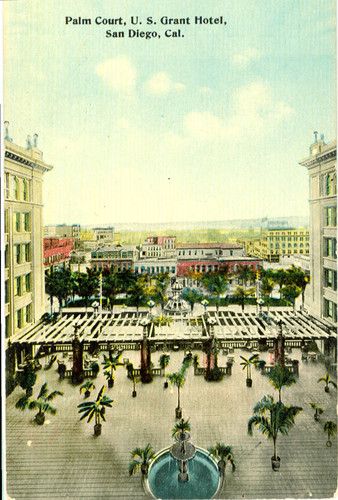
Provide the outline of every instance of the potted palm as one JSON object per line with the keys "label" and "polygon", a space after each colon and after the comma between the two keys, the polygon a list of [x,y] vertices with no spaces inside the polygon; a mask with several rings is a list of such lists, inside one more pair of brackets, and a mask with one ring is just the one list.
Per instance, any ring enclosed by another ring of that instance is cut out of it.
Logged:
{"label": "potted palm", "polygon": [[113,400],[104,395],[105,389],[106,391],[106,386],[102,386],[95,401],[87,401],[79,404],[78,407],[79,408],[78,412],[82,414],[80,420],[87,418],[87,423],[89,423],[95,416],[94,434],[97,438],[101,434],[102,427],[101,420],[105,421],[105,411],[107,407],[110,408],[112,407]]}
{"label": "potted palm", "polygon": [[251,366],[256,364],[258,361],[258,354],[254,354],[256,355],[252,355],[250,358],[246,358],[242,356],[239,357],[243,360],[243,361],[239,364],[243,366],[243,370],[247,369],[247,376],[246,383],[247,387],[252,387],[251,368]]}
{"label": "potted palm", "polygon": [[133,385],[132,397],[136,397],[137,396],[136,387],[136,383],[140,381],[140,377],[136,377],[134,368],[132,363],[128,363],[126,366],[127,372],[127,377],[132,381]]}
{"label": "potted palm", "polygon": [[90,381],[86,381],[80,388],[80,395],[83,391],[85,394],[85,398],[88,398],[90,395],[92,390],[95,389],[95,385]]}
{"label": "potted palm", "polygon": [[114,372],[116,370],[118,366],[123,366],[123,363],[120,362],[120,358],[123,352],[119,352],[115,355],[109,353],[109,356],[104,355],[104,360],[102,363],[104,370],[105,368],[104,375],[106,376],[108,383],[108,387],[111,388],[114,386],[114,379],[115,381]]}
{"label": "potted palm", "polygon": [[197,354],[196,353],[193,357],[194,374],[196,374],[197,369],[199,366],[199,355]]}
{"label": "potted palm", "polygon": [[314,418],[315,421],[319,421],[319,416],[323,413],[323,409],[322,408],[317,406],[314,402],[310,402],[309,404],[314,411],[315,411]]}
{"label": "potted palm", "polygon": [[331,436],[334,437],[336,433],[337,429],[337,426],[335,422],[331,421],[326,421],[324,425],[324,432],[328,434],[328,441],[326,442],[326,446],[329,447],[333,446],[332,445],[332,443],[330,439]]}
{"label": "potted palm", "polygon": [[182,409],[180,406],[180,391],[183,386],[185,383],[185,370],[181,369],[180,371],[170,374],[166,375],[170,383],[177,387],[178,391],[178,405],[175,411],[176,413],[176,418],[178,419],[182,418]]}
{"label": "potted palm", "polygon": [[251,437],[253,434],[253,427],[257,426],[262,434],[273,440],[274,449],[274,453],[271,458],[272,468],[275,471],[279,469],[280,465],[280,458],[277,454],[277,441],[278,433],[285,435],[287,435],[289,430],[294,424],[294,420],[297,415],[302,409],[301,407],[293,406],[287,406],[280,402],[275,402],[271,394],[263,397],[261,401],[257,403],[253,410],[254,415],[248,420],[248,433]]}
{"label": "potted palm", "polygon": [[209,454],[214,457],[217,461],[220,474],[224,476],[227,463],[230,463],[232,466],[232,470],[234,473],[236,466],[231,446],[228,446],[223,443],[217,442],[215,446],[208,448]]}
{"label": "potted palm", "polygon": [[131,461],[129,464],[129,475],[131,476],[137,472],[141,467],[141,471],[144,476],[147,476],[149,469],[150,464],[154,457],[155,453],[149,443],[148,443],[145,448],[141,448],[137,447],[131,453]]}
{"label": "potted palm", "polygon": [[325,382],[325,392],[329,393],[330,391],[329,385],[332,384],[333,387],[337,388],[337,384],[332,380],[331,381],[330,376],[328,372],[325,377],[322,377],[318,379],[318,383]]}
{"label": "potted palm", "polygon": [[296,383],[296,378],[285,366],[281,365],[276,365],[270,372],[268,376],[269,380],[275,389],[278,390],[279,396],[279,402],[281,402],[281,391],[283,387],[288,387],[295,383]]}
{"label": "potted palm", "polygon": [[16,377],[16,381],[20,386],[20,387],[26,391],[26,398],[28,398],[32,396],[33,392],[33,387],[36,381],[37,377],[37,375],[30,364],[26,364],[21,372],[17,372]]}
{"label": "potted palm", "polygon": [[49,403],[58,395],[62,396],[63,392],[56,390],[48,394],[48,385],[46,381],[42,386],[36,400],[24,397],[19,399],[16,404],[16,408],[24,411],[28,409],[33,410],[37,409],[39,411],[35,416],[35,422],[39,425],[43,425],[45,421],[45,413],[49,413],[55,415],[58,411]]}
{"label": "potted palm", "polygon": [[[163,375],[165,378],[165,370],[166,368],[169,364],[170,359],[170,355],[165,353],[161,355],[159,359],[159,364],[161,368],[163,371]],[[164,383],[164,388],[168,388],[168,382],[166,379]]]}

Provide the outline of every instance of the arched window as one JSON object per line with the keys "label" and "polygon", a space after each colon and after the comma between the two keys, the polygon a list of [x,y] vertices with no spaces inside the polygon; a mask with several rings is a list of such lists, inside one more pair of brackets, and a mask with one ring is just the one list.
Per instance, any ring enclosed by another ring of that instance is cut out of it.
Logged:
{"label": "arched window", "polygon": [[24,178],[23,183],[23,198],[26,202],[28,199],[28,187],[27,182]]}
{"label": "arched window", "polygon": [[14,177],[13,180],[13,198],[17,200],[19,199],[19,183],[17,177]]}
{"label": "arched window", "polygon": [[327,174],[325,180],[325,195],[330,195],[331,193],[331,175],[329,174]]}

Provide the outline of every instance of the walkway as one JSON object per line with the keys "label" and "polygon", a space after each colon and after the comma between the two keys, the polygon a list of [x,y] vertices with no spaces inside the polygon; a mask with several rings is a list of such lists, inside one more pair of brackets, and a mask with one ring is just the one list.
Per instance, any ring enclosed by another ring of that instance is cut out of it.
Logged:
{"label": "walkway", "polygon": [[[71,385],[67,380],[59,382],[55,364],[51,369],[39,371],[35,395],[43,382],[48,381],[50,389],[62,389],[65,395],[54,400],[59,413],[55,416],[49,415],[44,426],[39,428],[33,421],[35,411],[21,412],[13,407],[23,392],[19,387],[7,398],[7,476],[9,497],[16,500],[115,499],[137,500],[145,497],[141,483],[141,474],[129,478],[128,467],[131,450],[137,446],[143,447],[149,442],[157,451],[171,444],[171,429],[175,423],[174,410],[177,404],[177,390],[171,387],[163,390],[163,378],[156,377],[150,385],[137,384],[137,398],[131,398],[132,386],[126,375],[124,366],[117,370],[115,387],[106,391],[116,402],[106,413],[107,422],[103,424],[102,436],[93,438],[93,423],[80,422],[76,404],[83,400],[78,388]],[[274,392],[267,378],[253,369],[253,388],[247,388],[239,357],[243,352],[235,351],[235,362],[232,376],[216,383],[208,383],[200,376],[194,376],[193,367],[189,369],[186,383],[182,391],[182,403],[185,418],[190,417],[193,443],[206,449],[220,440],[232,446],[237,463],[236,473],[227,468],[226,485],[218,498],[283,498],[292,497],[307,498],[331,497],[336,490],[337,452],[336,439],[331,448],[326,447],[326,437],[323,431],[324,422],[336,418],[336,389],[326,395],[323,384],[317,384],[317,379],[325,374],[324,366],[316,362],[300,363],[299,383],[283,392],[283,402],[302,406],[305,410],[296,418],[296,425],[287,436],[279,436],[278,453],[281,458],[281,472],[273,472],[271,468],[272,443],[255,430],[253,438],[247,435],[247,423],[255,403],[265,394]],[[175,371],[181,366],[183,351],[172,353],[168,371]],[[315,422],[309,404],[312,400],[325,409],[320,422]],[[130,351],[123,353],[138,367],[140,353],[136,351]],[[105,380],[101,370],[95,382],[94,397]],[[158,367],[159,352],[152,354],[152,362]],[[292,357],[300,360],[300,350],[293,349]],[[219,365],[224,364],[223,354],[219,359]],[[267,359],[268,353],[263,353],[262,358]]]}

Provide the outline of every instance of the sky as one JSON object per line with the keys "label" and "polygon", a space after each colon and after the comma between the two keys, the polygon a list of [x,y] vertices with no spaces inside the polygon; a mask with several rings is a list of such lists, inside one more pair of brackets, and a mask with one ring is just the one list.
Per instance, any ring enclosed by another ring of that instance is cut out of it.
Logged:
{"label": "sky", "polygon": [[[10,122],[10,135],[15,143],[24,146],[27,135],[37,133],[44,160],[55,167],[44,176],[44,220],[45,224],[72,223],[91,225],[139,222],[152,223],[308,215],[308,173],[298,163],[308,154],[315,130],[324,135],[327,142],[335,139],[335,2],[330,0],[236,0],[149,0],[145,2],[134,0],[13,0],[4,3],[4,119]],[[156,32],[161,38],[129,37],[129,29]],[[189,18],[190,25],[163,25],[160,19],[165,16],[172,19]],[[223,17],[223,24],[195,24],[195,16],[210,19]],[[96,17],[122,20],[126,25],[104,25],[95,23]],[[66,24],[66,17],[90,19],[93,24]],[[124,32],[125,38],[106,38],[106,29]],[[165,37],[166,29],[181,30],[181,37]],[[131,26],[131,16],[143,23]],[[156,24],[146,25],[146,19],[150,16]]]}

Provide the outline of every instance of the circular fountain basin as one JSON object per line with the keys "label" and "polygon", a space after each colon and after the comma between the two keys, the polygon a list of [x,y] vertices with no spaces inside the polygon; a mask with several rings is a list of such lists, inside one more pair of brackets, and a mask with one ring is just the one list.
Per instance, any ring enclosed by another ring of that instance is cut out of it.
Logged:
{"label": "circular fountain basin", "polygon": [[196,456],[188,462],[189,482],[178,482],[178,461],[173,458],[168,449],[158,456],[150,466],[146,486],[153,498],[164,499],[211,499],[216,493],[219,487],[220,481],[220,476],[216,462],[204,451],[196,447]]}

